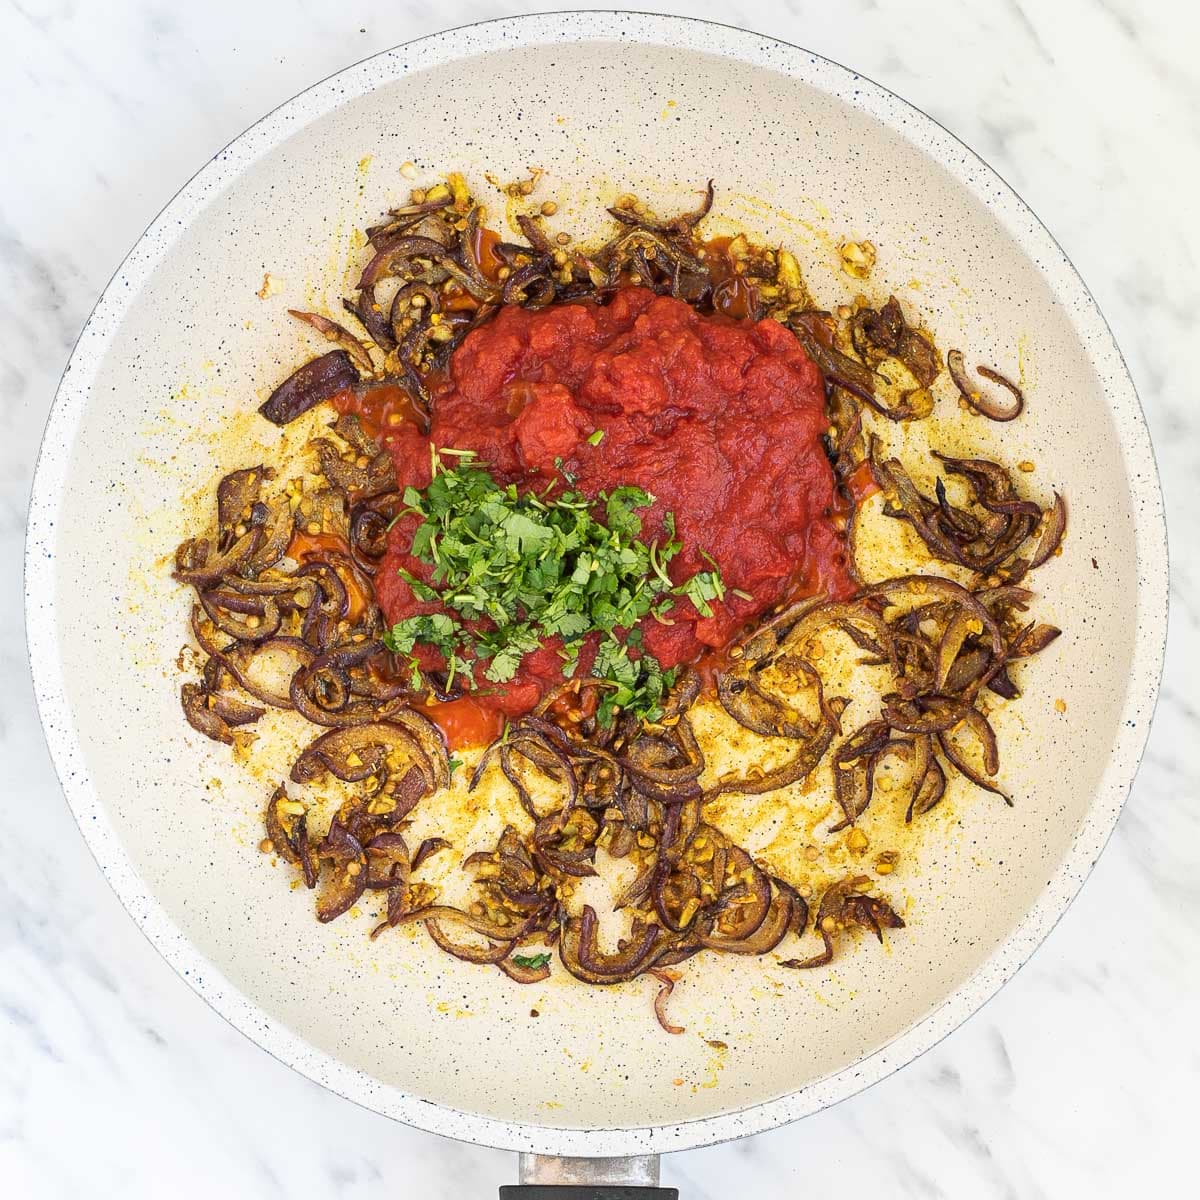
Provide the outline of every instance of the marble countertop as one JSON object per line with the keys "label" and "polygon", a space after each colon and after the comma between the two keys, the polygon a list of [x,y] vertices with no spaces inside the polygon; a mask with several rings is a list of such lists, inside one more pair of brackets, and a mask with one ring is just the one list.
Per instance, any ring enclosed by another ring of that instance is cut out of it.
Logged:
{"label": "marble countertop", "polygon": [[[808,1193],[933,1198],[1194,1195],[1193,1111],[1200,1057],[1193,1012],[1200,989],[1200,788],[1192,738],[1200,740],[1200,566],[1193,514],[1200,506],[1200,415],[1185,371],[1199,344],[1200,71],[1194,52],[1200,25],[1195,6],[1125,0],[841,2],[677,2],[672,9],[768,32],[854,66],[922,107],[984,155],[1019,191],[1064,245],[1106,312],[1133,371],[1155,440],[1172,528],[1172,615],[1165,686],[1142,770],[1113,840],[1079,899],[1032,961],[982,1013],[906,1070],[832,1110],[766,1136],[668,1158],[663,1176],[687,1198]],[[23,634],[20,557],[29,484],[44,417],[75,337],[109,275],[163,203],[194,170],[257,117],[311,82],[369,54],[436,29],[515,12],[567,6],[451,0],[434,7],[400,0],[281,0],[182,6],[167,0],[10,0],[0,3],[0,329],[0,812],[0,1194],[20,1200],[73,1197],[277,1197],[488,1196],[515,1177],[515,1157],[411,1131],[352,1106],[284,1068],[229,1028],[169,970],[116,902],[78,835],[51,768],[35,715]]]}

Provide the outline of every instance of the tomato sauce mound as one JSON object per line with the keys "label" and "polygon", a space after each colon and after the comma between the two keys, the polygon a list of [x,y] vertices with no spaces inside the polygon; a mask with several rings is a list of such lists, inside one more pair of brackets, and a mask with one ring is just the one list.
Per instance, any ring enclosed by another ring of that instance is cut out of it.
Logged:
{"label": "tomato sauce mound", "polygon": [[[430,444],[473,450],[498,480],[542,491],[566,474],[585,495],[635,484],[656,498],[652,507],[642,511],[644,541],[664,538],[663,515],[672,511],[683,547],[668,571],[677,583],[717,562],[728,593],[705,618],[685,599],[677,599],[670,626],[647,617],[641,624],[645,648],[669,668],[723,647],[752,620],[785,599],[826,591],[836,598],[853,592],[843,541],[833,526],[834,479],[820,440],[828,427],[822,378],[792,333],[773,320],[750,322],[699,313],[683,302],[632,287],[619,290],[607,306],[577,303],[532,310],[508,306],[464,340],[435,389],[430,436],[406,423],[385,436],[401,486],[427,487],[431,474]],[[457,735],[459,742],[489,732],[497,715],[520,715],[563,680],[556,644],[527,655],[512,682],[472,699],[481,728]],[[432,570],[409,553],[416,518],[396,524],[376,580],[378,600],[389,622],[438,608],[435,603],[418,601],[397,568],[428,581]],[[437,652],[424,647],[418,656],[429,670],[443,665]]]}

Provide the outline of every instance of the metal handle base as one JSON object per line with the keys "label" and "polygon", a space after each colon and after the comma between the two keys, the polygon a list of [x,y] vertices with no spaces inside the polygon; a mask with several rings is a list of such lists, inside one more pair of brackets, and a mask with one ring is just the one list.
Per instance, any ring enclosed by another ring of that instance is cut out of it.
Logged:
{"label": "metal handle base", "polygon": [[660,1165],[657,1154],[624,1158],[561,1158],[523,1154],[520,1157],[519,1184],[501,1186],[499,1200],[678,1200],[677,1189],[659,1187]]}
{"label": "metal handle base", "polygon": [[674,1188],[613,1185],[536,1185],[504,1185],[499,1188],[500,1200],[678,1200],[678,1190]]}

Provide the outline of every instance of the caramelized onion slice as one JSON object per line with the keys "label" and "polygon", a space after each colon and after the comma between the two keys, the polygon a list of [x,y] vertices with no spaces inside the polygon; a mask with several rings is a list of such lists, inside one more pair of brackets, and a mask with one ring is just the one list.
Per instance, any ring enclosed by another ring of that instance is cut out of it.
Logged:
{"label": "caramelized onion slice", "polygon": [[261,525],[255,524],[249,528],[223,552],[215,552],[210,542],[203,538],[188,539],[176,549],[173,578],[201,589],[214,585],[243,566],[262,543],[264,535]]}
{"label": "caramelized onion slice", "polygon": [[660,946],[660,931],[657,925],[636,922],[625,945],[612,955],[600,951],[598,944],[598,920],[593,907],[584,905],[580,916],[567,918],[563,925],[560,940],[560,959],[571,974],[587,983],[606,985],[629,981],[653,964]]}
{"label": "caramelized onion slice", "polygon": [[1017,386],[993,369],[983,366],[975,368],[978,374],[1008,392],[1008,400],[993,393],[986,393],[972,383],[967,373],[963,352],[952,348],[946,356],[949,372],[961,396],[972,410],[993,421],[1006,422],[1013,420],[1021,414],[1025,403],[1023,393]]}
{"label": "caramelized onion slice", "polygon": [[612,216],[623,224],[649,230],[669,236],[678,236],[688,234],[711,210],[715,196],[714,180],[710,179],[707,184],[703,201],[696,210],[684,213],[663,222],[656,222],[645,219],[629,209],[612,206],[606,209]]}
{"label": "caramelized onion slice", "polygon": [[[835,728],[828,720],[824,720],[811,738],[801,742],[795,755],[781,766],[765,772],[736,779],[719,779],[705,794],[705,799],[710,800],[720,795],[729,793],[760,794],[772,791],[806,778],[817,767],[831,743]],[[830,703],[832,711],[839,717],[845,702],[835,697]]]}
{"label": "caramelized onion slice", "polygon": [[854,927],[869,929],[882,942],[882,928],[904,928],[904,922],[886,900],[866,894],[860,890],[870,882],[867,876],[852,876],[831,885],[824,894],[818,909],[815,925],[817,933],[821,936],[824,946],[821,952],[807,959],[793,959],[780,962],[781,966],[793,969],[809,969],[827,964],[833,959],[835,936],[839,931]]}
{"label": "caramelized onion slice", "polygon": [[482,946],[454,939],[443,927],[442,921],[455,921],[470,926],[464,915],[451,909],[453,917],[442,911],[439,916],[426,916],[423,921],[432,940],[444,951],[459,959],[476,964],[498,964],[509,956],[515,944],[515,940],[505,940]]}
{"label": "caramelized onion slice", "polygon": [[359,382],[359,376],[349,355],[339,348],[305,364],[279,385],[259,410],[266,419],[277,425],[286,425],[317,404],[353,387]]}
{"label": "caramelized onion slice", "polygon": [[409,771],[415,768],[421,777],[427,792],[431,790],[423,752],[408,729],[391,721],[331,730],[315,739],[302,753],[292,768],[291,776],[294,782],[305,783],[320,779],[327,770],[344,782],[356,782],[375,776],[400,781],[409,779]]}
{"label": "caramelized onion slice", "polygon": [[774,886],[768,878],[767,883],[768,904],[754,929],[747,933],[739,932],[735,935],[725,935],[716,931],[709,933],[700,933],[698,940],[707,948],[740,955],[757,956],[767,953],[776,948],[791,928],[797,915],[793,906],[793,894],[791,889]]}
{"label": "caramelized onion slice", "polygon": [[790,325],[808,356],[821,372],[826,381],[844,389],[858,399],[887,414],[878,404],[875,392],[877,380],[874,372],[864,364],[822,341],[814,332],[810,324],[797,318]]}
{"label": "caramelized onion slice", "polygon": [[331,342],[338,344],[349,356],[357,368],[367,376],[375,375],[376,369],[370,354],[364,344],[347,331],[343,326],[320,314],[301,310],[289,309],[289,315],[307,324]]}
{"label": "caramelized onion slice", "polygon": [[[718,697],[723,708],[739,724],[761,735],[802,739],[812,737],[814,726],[784,700],[766,693],[757,682],[754,664],[748,667],[719,673],[717,680]],[[805,663],[797,663],[797,668],[807,675],[820,691],[820,677]]]}
{"label": "caramelized onion slice", "polygon": [[443,850],[451,848],[451,844],[446,838],[434,836],[423,840],[412,857],[412,870],[416,870],[429,858]]}
{"label": "caramelized onion slice", "polygon": [[384,832],[377,835],[364,847],[368,866],[367,888],[384,889],[394,887],[407,887],[413,864],[406,841],[400,832]]}
{"label": "caramelized onion slice", "polygon": [[329,868],[321,872],[322,886],[317,898],[317,917],[323,923],[328,923],[348,911],[358,900],[366,889],[368,878],[368,865],[363,847],[344,826],[335,821],[331,826],[317,853],[322,865]]}
{"label": "caramelized onion slice", "polygon": [[368,294],[368,302],[377,282],[391,274],[402,273],[400,269],[412,259],[423,259],[433,262],[441,262],[447,254],[447,245],[431,237],[399,232],[380,237],[375,244],[378,251],[364,269],[357,284],[358,290]]}
{"label": "caramelized onion slice", "polygon": [[199,732],[212,739],[227,744],[233,744],[235,740],[234,727],[255,723],[264,713],[265,709],[244,702],[222,693],[212,693],[197,683],[185,683],[181,689],[181,704],[188,723]]}
{"label": "caramelized onion slice", "polygon": [[1066,530],[1067,512],[1065,501],[1061,495],[1056,492],[1052,506],[1045,518],[1045,522],[1032,558],[1029,564],[1031,570],[1045,563],[1057,551]]}
{"label": "caramelized onion slice", "polygon": [[982,771],[968,758],[967,749],[956,740],[957,733],[950,729],[936,733],[937,742],[943,756],[957,771],[977,786],[1001,797],[1010,808],[1014,805],[1011,797],[991,779],[999,769],[998,750],[994,731],[984,715],[973,707],[966,710],[960,730],[965,726],[975,738],[980,748],[982,760]]}
{"label": "caramelized onion slice", "polygon": [[263,641],[277,634],[281,626],[282,618],[279,606],[271,596],[256,597],[245,595],[235,590],[218,585],[199,593],[199,600],[207,616],[220,631],[237,640],[253,642]]}
{"label": "caramelized onion slice", "polygon": [[669,1034],[678,1035],[682,1034],[686,1031],[684,1027],[676,1025],[669,1021],[666,1012],[666,1004],[673,991],[676,984],[679,980],[678,973],[665,968],[657,967],[651,967],[647,973],[659,981],[660,985],[654,1001],[654,1009],[656,1017],[663,1030]]}
{"label": "caramelized onion slice", "polygon": [[306,826],[306,816],[303,804],[290,798],[281,784],[272,795],[267,804],[264,820],[267,836],[277,854],[285,861],[293,865],[300,863],[301,832]]}
{"label": "caramelized onion slice", "polygon": [[236,539],[235,528],[240,523],[249,525],[255,504],[259,502],[262,482],[272,474],[261,465],[233,471],[222,478],[217,488],[218,527],[222,536],[222,545],[227,540],[231,542]]}
{"label": "caramelized onion slice", "polygon": [[[933,753],[927,739],[917,739],[917,748],[913,751],[917,761],[914,770],[914,782],[905,818],[906,823],[910,823],[914,816],[920,816],[929,811],[939,803],[944,796],[946,788],[946,774],[941,764]],[[917,766],[924,765],[924,772],[917,776]],[[921,749],[922,740],[925,744],[925,748]]]}

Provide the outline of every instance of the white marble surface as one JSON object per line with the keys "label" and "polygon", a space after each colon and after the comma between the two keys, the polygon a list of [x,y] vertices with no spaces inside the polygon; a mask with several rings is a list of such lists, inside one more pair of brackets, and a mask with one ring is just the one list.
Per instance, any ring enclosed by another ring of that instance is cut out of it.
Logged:
{"label": "white marble surface", "polygon": [[[1200,421],[1188,371],[1199,343],[1200,74],[1194,52],[1200,25],[1194,5],[1116,0],[788,3],[679,3],[677,10],[771,33],[852,65],[915,102],[980,151],[1017,188],[1066,247],[1109,318],[1133,370],[1155,438],[1173,533],[1172,621],[1164,692],[1143,768],[1113,841],[1080,898],[1030,965],[982,1013],[907,1070],[833,1110],[767,1136],[670,1158],[664,1175],[688,1200],[735,1195],[839,1194],[934,1198],[1195,1195],[1194,1114],[1200,1063],[1194,1016],[1200,982],[1200,795],[1194,743],[1200,739],[1200,563],[1193,515],[1200,504]],[[512,1155],[453,1143],[394,1125],[317,1089],[236,1035],[171,973],[117,905],[77,834],[49,764],[34,711],[22,630],[20,559],[28,487],[43,420],[73,341],[107,277],[164,201],[204,160],[258,116],[312,81],[372,52],[444,26],[555,5],[322,1],[180,5],[164,0],[6,0],[0,7],[0,562],[0,1196],[23,1200],[95,1197],[484,1197],[516,1174]]]}

